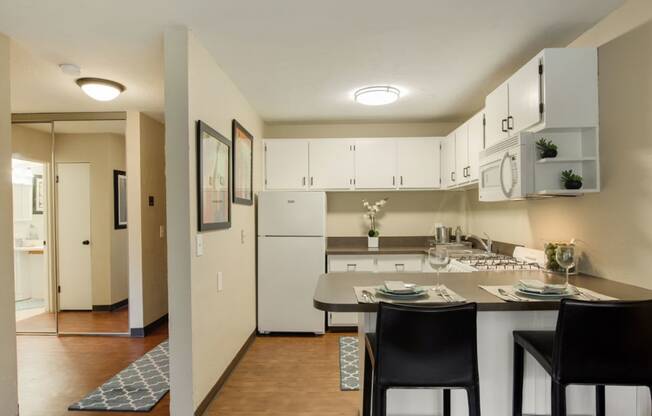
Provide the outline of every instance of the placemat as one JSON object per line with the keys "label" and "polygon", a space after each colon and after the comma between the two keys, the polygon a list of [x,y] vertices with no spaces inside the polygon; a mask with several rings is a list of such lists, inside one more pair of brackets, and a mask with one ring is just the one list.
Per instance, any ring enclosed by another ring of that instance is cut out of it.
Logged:
{"label": "placemat", "polygon": [[[455,303],[466,302],[466,299],[445,286],[443,286],[448,294],[453,300],[448,300],[437,293],[433,290],[433,286],[420,286],[427,289],[427,295],[416,299],[392,299],[376,292],[377,288],[382,287],[382,284],[377,286],[354,287],[354,289],[358,303],[376,303],[380,301],[390,303],[399,303],[403,304],[408,303]],[[373,300],[370,302],[361,294],[365,290],[373,294]]]}
{"label": "placemat", "polygon": [[[516,293],[514,286],[510,285],[499,285],[495,286],[483,285],[478,286],[504,301],[513,302],[529,302],[554,301],[560,300],[558,298],[542,299],[543,298],[527,297],[524,294]],[[570,299],[590,301],[601,301],[616,300],[618,299],[591,290],[580,287],[574,287],[581,292],[577,295],[569,297]],[[501,289],[508,293],[506,295],[499,293]]]}

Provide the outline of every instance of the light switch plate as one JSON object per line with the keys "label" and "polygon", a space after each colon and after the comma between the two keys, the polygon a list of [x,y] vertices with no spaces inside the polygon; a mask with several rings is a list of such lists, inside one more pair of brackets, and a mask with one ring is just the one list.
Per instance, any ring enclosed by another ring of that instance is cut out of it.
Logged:
{"label": "light switch plate", "polygon": [[203,237],[201,234],[197,234],[196,237],[196,256],[198,257],[203,255],[204,248],[203,243]]}
{"label": "light switch plate", "polygon": [[223,289],[223,274],[222,272],[218,272],[217,275],[217,288],[218,292],[221,292]]}

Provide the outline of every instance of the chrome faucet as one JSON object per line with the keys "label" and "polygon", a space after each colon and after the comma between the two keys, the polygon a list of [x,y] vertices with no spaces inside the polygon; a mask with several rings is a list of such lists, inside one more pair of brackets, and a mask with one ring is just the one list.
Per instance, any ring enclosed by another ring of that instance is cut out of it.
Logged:
{"label": "chrome faucet", "polygon": [[475,240],[480,243],[487,253],[492,253],[493,240],[492,242],[492,240],[487,233],[483,233],[486,237],[486,244],[483,239],[476,235],[472,234],[467,236],[466,239],[467,241],[472,239]]}

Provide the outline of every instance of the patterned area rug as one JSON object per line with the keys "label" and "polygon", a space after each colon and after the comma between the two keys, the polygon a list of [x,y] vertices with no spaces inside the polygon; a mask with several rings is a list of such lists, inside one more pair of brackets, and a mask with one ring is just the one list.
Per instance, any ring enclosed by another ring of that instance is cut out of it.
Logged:
{"label": "patterned area rug", "polygon": [[144,355],[80,401],[71,405],[68,410],[116,411],[149,412],[169,390],[169,354],[168,341],[164,341]]}
{"label": "patterned area rug", "polygon": [[339,338],[340,362],[340,389],[343,391],[352,391],[359,390],[360,386],[359,375],[359,340],[357,337],[345,336]]}

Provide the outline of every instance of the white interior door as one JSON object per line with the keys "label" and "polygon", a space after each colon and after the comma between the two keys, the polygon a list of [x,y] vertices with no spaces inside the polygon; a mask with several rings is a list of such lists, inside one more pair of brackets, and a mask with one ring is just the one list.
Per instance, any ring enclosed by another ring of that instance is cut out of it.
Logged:
{"label": "white interior door", "polygon": [[61,310],[92,310],[91,240],[90,167],[90,163],[59,163],[57,167],[57,198],[59,257],[59,283],[60,289],[59,302]]}
{"label": "white interior door", "polygon": [[396,188],[398,184],[396,179],[396,141],[392,139],[358,139],[355,145],[355,157],[356,189],[392,189]]}
{"label": "white interior door", "polygon": [[309,161],[310,177],[309,184],[311,189],[316,190],[344,190],[353,188],[354,168],[354,154],[353,147],[356,141],[345,139],[319,139],[310,141],[309,148]]}
{"label": "white interior door", "polygon": [[265,145],[265,183],[266,189],[275,190],[303,190],[307,189],[308,183],[309,145],[307,140],[297,139],[277,139],[273,140],[266,140]]}
{"label": "white interior door", "polygon": [[436,189],[440,188],[440,139],[434,138],[407,138],[397,140],[397,146],[399,182],[400,189]]}

